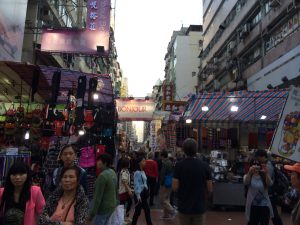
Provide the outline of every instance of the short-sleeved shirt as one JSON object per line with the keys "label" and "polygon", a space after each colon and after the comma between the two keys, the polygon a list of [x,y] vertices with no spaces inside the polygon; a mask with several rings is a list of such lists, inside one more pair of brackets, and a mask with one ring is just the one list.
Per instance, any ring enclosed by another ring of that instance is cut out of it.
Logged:
{"label": "short-sleeved shirt", "polygon": [[119,176],[119,189],[118,193],[120,194],[125,193],[127,192],[126,188],[122,181],[125,181],[128,185],[129,187],[130,185],[130,174],[128,170],[126,170],[122,169]]}
{"label": "short-sleeved shirt", "polygon": [[207,181],[211,179],[211,171],[208,164],[199,159],[193,158],[187,158],[176,164],[174,173],[173,177],[179,181],[178,197],[179,207],[178,209],[180,213],[187,214],[203,214],[206,210],[207,188]]}

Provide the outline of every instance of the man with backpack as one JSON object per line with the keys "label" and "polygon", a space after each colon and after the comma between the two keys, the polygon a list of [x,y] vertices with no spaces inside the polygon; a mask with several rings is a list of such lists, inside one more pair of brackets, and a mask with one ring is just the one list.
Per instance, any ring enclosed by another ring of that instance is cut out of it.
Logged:
{"label": "man with backpack", "polygon": [[[272,164],[270,160],[268,160],[268,155],[266,151],[261,149],[260,149],[255,152],[255,157],[259,162],[262,166],[264,164],[267,166],[270,176],[272,179],[273,184],[269,190],[269,195],[271,202],[274,215],[274,216],[272,219],[273,224],[276,225],[283,225],[283,223],[278,211],[277,204],[278,206],[278,201],[277,201],[280,196],[278,195],[281,194],[274,191],[280,188],[278,188],[279,182],[278,182],[282,177],[280,173],[277,177],[277,175],[279,172]],[[276,171],[276,175],[275,173]]]}

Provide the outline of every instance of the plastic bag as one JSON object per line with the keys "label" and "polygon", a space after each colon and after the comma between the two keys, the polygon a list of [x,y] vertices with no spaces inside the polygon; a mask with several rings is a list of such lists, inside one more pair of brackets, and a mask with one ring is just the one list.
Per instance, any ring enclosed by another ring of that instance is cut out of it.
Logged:
{"label": "plastic bag", "polygon": [[111,216],[110,217],[108,222],[107,225],[124,225],[124,205],[118,205],[115,209]]}

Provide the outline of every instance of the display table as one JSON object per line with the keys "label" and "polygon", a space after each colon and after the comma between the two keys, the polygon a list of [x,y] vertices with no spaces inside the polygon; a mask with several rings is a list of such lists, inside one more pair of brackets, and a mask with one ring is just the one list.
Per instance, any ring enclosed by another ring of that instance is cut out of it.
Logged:
{"label": "display table", "polygon": [[213,185],[213,205],[232,206],[244,206],[246,200],[244,195],[245,193],[244,188],[244,184],[242,183],[233,183],[227,182],[229,183],[223,182],[215,182]]}

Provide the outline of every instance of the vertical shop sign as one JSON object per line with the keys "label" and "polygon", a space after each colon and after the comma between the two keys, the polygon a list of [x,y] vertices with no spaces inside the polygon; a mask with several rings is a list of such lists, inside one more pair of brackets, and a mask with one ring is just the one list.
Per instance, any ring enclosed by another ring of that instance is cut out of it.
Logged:
{"label": "vertical shop sign", "polygon": [[300,162],[300,103],[300,88],[295,87],[290,90],[288,98],[281,115],[280,120],[272,141],[271,148],[272,153],[289,159],[295,161]]}
{"label": "vertical shop sign", "polygon": [[87,28],[91,31],[101,31],[109,34],[110,26],[110,16],[111,0],[88,0],[87,5]]}
{"label": "vertical shop sign", "polygon": [[24,33],[25,22],[27,9],[27,0],[0,0],[0,60],[13,61],[20,62],[22,53]]}
{"label": "vertical shop sign", "polygon": [[163,100],[166,101],[173,101],[174,97],[174,86],[172,85],[164,85],[163,88]]}

